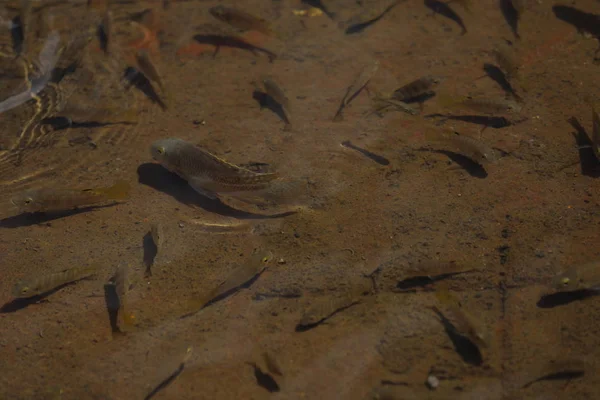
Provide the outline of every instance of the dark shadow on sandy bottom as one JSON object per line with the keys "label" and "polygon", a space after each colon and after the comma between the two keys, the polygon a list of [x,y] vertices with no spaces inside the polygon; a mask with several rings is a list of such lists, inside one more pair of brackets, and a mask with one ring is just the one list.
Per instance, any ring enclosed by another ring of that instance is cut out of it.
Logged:
{"label": "dark shadow on sandy bottom", "polygon": [[27,307],[32,304],[43,302],[47,297],[51,295],[65,287],[77,283],[75,282],[68,282],[44,293],[34,296],[26,298],[16,298],[4,304],[0,309],[0,314],[6,313],[10,313],[18,311]]}
{"label": "dark shadow on sandy bottom", "polygon": [[262,371],[263,370],[254,363],[248,362],[246,363],[253,368],[255,378],[258,385],[262,387],[271,393],[280,391],[280,387],[276,381],[271,375],[267,373]]}
{"label": "dark shadow on sandy bottom", "polygon": [[450,151],[446,150],[432,149],[422,148],[418,151],[427,151],[442,154],[447,156],[452,161],[456,164],[463,169],[473,177],[484,179],[488,176],[487,171],[480,165],[469,158],[460,154]]}
{"label": "dark shadow on sandy bottom", "polygon": [[438,114],[430,114],[425,116],[425,118],[440,118],[440,124],[448,120],[455,120],[480,125],[486,128],[490,127],[496,129],[500,129],[511,125],[510,121],[503,117],[498,117],[478,115],[460,115]]}
{"label": "dark shadow on sandy bottom", "polygon": [[206,211],[225,216],[241,219],[260,219],[279,218],[294,214],[296,212],[288,212],[270,215],[256,214],[235,209],[223,203],[219,199],[213,200],[201,195],[191,188],[185,180],[167,170],[158,164],[152,163],[146,163],[139,166],[137,171],[138,173],[139,182],[171,196],[180,202],[186,205],[195,205],[200,207]]}
{"label": "dark shadow on sandy bottom", "polygon": [[584,290],[579,290],[567,292],[560,292],[542,296],[537,303],[537,307],[542,308],[552,308],[568,304],[574,301],[583,300],[587,298],[596,296],[600,294],[600,292],[595,290],[583,289]]}
{"label": "dark shadow on sandy bottom", "polygon": [[148,232],[144,235],[142,243],[144,252],[143,258],[143,262],[146,269],[145,274],[147,276],[152,276],[152,272],[151,268],[158,253],[158,249],[154,241],[150,232]]}
{"label": "dark shadow on sandy bottom", "polygon": [[583,127],[577,118],[572,117],[567,120],[575,130],[573,134],[578,149],[580,166],[582,175],[596,178],[600,177],[600,163],[595,156],[592,148],[593,144],[592,141]]}
{"label": "dark shadow on sandy bottom", "polygon": [[117,294],[116,289],[114,284],[104,284],[104,296],[107,310],[112,333],[120,333],[120,330],[118,326],[118,319],[119,299]]}
{"label": "dark shadow on sandy bottom", "polygon": [[0,228],[14,228],[23,227],[42,224],[50,222],[54,220],[63,218],[91,211],[97,209],[108,207],[112,207],[118,203],[114,202],[110,204],[98,206],[92,206],[70,210],[69,211],[48,213],[39,212],[33,213],[22,213],[15,216],[5,218],[0,221]]}

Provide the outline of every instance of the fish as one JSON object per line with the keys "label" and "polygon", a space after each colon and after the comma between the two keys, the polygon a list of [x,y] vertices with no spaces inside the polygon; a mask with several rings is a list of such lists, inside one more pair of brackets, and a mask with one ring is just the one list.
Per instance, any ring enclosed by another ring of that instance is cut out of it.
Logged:
{"label": "fish", "polygon": [[346,92],[336,113],[333,118],[333,121],[341,121],[343,117],[342,113],[344,109],[362,90],[369,82],[378,70],[380,65],[379,61],[375,59],[375,61],[366,66],[362,69],[360,73],[353,82],[348,88]]}
{"label": "fish", "polygon": [[18,281],[13,288],[13,296],[16,298],[28,298],[44,294],[69,283],[77,281],[94,275],[98,271],[98,266],[94,265],[95,266],[87,266],[77,267],[60,272],[42,276],[37,276]]}
{"label": "fish", "polygon": [[229,35],[207,34],[198,34],[193,37],[195,41],[201,44],[208,44],[215,47],[215,51],[212,57],[216,57],[221,47],[228,47],[241,49],[251,51],[255,56],[258,52],[263,53],[268,57],[270,62],[272,62],[277,58],[277,54],[270,50],[254,45],[243,39],[238,37]]}
{"label": "fish", "polygon": [[277,173],[257,173],[230,163],[190,143],[178,138],[169,138],[156,141],[151,145],[150,151],[152,158],[168,170],[176,174],[187,181],[190,186],[199,193],[211,199],[216,199],[219,193],[232,193],[265,189],[268,185],[278,177]]}
{"label": "fish", "polygon": [[341,143],[342,146],[348,148],[355,150],[369,158],[375,162],[381,165],[386,166],[390,164],[390,161],[386,158],[382,156],[380,156],[367,150],[354,145],[349,141],[345,141]]}
{"label": "fish", "polygon": [[140,71],[149,79],[155,82],[159,86],[160,90],[164,93],[164,85],[159,73],[154,64],[150,59],[149,53],[145,50],[141,49],[136,52],[136,59],[137,65]]}
{"label": "fish", "polygon": [[435,13],[437,13],[445,17],[450,19],[458,24],[462,30],[461,35],[468,33],[466,27],[462,19],[449,5],[444,2],[437,0],[424,0],[425,6],[431,9]]}
{"label": "fish", "polygon": [[[487,330],[480,321],[461,307],[458,300],[446,289],[436,291],[435,295],[439,303],[445,311],[447,311],[448,317],[457,332],[466,337],[481,349],[489,346],[489,335]],[[439,313],[445,314],[440,309],[436,307]]]}
{"label": "fish", "polygon": [[495,58],[497,64],[503,72],[509,81],[519,77],[520,67],[520,63],[515,56],[514,51],[507,46],[500,46],[493,50],[493,54]]}
{"label": "fish", "polygon": [[564,359],[547,363],[540,367],[534,368],[529,367],[526,372],[527,376],[536,375],[539,377],[529,381],[522,385],[522,388],[526,388],[538,382],[545,380],[557,380],[561,379],[570,380],[575,378],[579,378],[585,375],[586,365],[583,359]]}
{"label": "fish", "polygon": [[382,12],[378,15],[365,21],[350,25],[345,31],[345,34],[352,34],[359,33],[371,25],[375,23],[381,19],[395,7],[402,2],[407,0],[397,0],[389,6]]}
{"label": "fish", "polygon": [[283,373],[281,368],[275,357],[272,353],[268,351],[264,351],[263,356],[267,370],[271,373],[276,375],[283,376]]}
{"label": "fish", "polygon": [[303,332],[313,328],[321,324],[338,313],[357,304],[359,304],[361,300],[357,293],[351,293],[346,293],[340,296],[333,297],[328,297],[324,299],[319,299],[312,304],[304,313],[296,325],[296,332]]}
{"label": "fish", "polygon": [[168,377],[163,380],[147,394],[144,398],[144,400],[149,400],[152,398],[163,389],[173,382],[183,371],[187,362],[191,356],[193,351],[193,347],[191,345],[187,347],[178,367]]}
{"label": "fish", "polygon": [[435,94],[433,89],[441,83],[442,79],[440,77],[428,75],[417,79],[409,83],[394,91],[390,98],[399,101],[406,102],[410,102],[426,96],[431,96]]}
{"label": "fish", "polygon": [[11,201],[22,213],[49,212],[56,212],[72,210],[77,208],[93,206],[110,201],[124,201],[129,197],[130,185],[125,181],[119,180],[113,186],[100,188],[86,189],[73,189],[47,188],[28,190],[12,198]]}
{"label": "fish", "polygon": [[401,101],[390,98],[385,97],[378,95],[373,98],[373,110],[368,114],[377,113],[380,117],[384,112],[391,111],[401,111],[406,113],[410,115],[415,115],[419,114],[419,111],[415,109],[408,104]]}
{"label": "fish", "polygon": [[329,10],[321,0],[301,0],[301,2],[315,8],[319,9],[332,20],[336,18],[336,14],[330,11]]}
{"label": "fish", "polygon": [[518,102],[513,99],[505,98],[480,98],[468,96],[460,96],[441,94],[439,97],[438,103],[443,107],[465,109],[487,115],[511,115],[520,114],[522,107]]}
{"label": "fish", "polygon": [[287,125],[291,125],[291,105],[289,100],[284,92],[276,82],[269,78],[264,78],[262,81],[267,95],[279,104],[282,108],[284,112]]}
{"label": "fish", "polygon": [[456,134],[452,134],[446,137],[437,140],[435,141],[448,147],[452,150],[452,151],[470,159],[483,167],[489,164],[495,163],[499,160],[500,156],[495,150],[486,144],[478,140],[471,137]]}
{"label": "fish", "polygon": [[198,298],[194,298],[189,302],[191,311],[181,318],[187,317],[204,308],[236,292],[236,291],[252,282],[263,273],[273,258],[273,254],[269,252],[262,252],[258,251],[248,261],[241,264],[234,269],[225,280],[207,294]]}
{"label": "fish", "polygon": [[422,262],[409,270],[403,270],[403,273],[396,285],[395,291],[400,291],[413,290],[415,287],[427,285],[459,275],[476,271],[476,269],[471,267],[458,265],[454,262],[448,262],[432,260],[428,261]]}
{"label": "fish", "polygon": [[129,290],[129,266],[126,264],[122,264],[118,266],[113,279],[115,290],[119,305],[118,310],[118,320],[117,324],[120,331],[125,331],[128,327],[133,325],[135,318],[128,310],[127,303],[127,294]]}
{"label": "fish", "polygon": [[211,15],[217,19],[230,25],[237,29],[246,30],[253,30],[264,34],[268,36],[272,36],[276,37],[281,36],[272,29],[272,24],[264,19],[260,18],[241,10],[223,5],[219,5],[210,8],[209,11]]}
{"label": "fish", "polygon": [[600,260],[574,266],[565,270],[554,277],[551,284],[554,290],[558,292],[567,292],[581,290],[600,290]]}

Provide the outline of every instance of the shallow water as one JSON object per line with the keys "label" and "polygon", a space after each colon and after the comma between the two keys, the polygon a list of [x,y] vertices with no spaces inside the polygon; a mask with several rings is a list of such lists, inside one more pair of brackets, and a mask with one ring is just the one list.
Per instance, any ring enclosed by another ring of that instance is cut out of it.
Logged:
{"label": "shallow water", "polygon": [[[594,61],[598,32],[582,35],[546,2],[527,2],[515,36],[496,1],[474,2],[470,13],[455,2],[449,5],[462,18],[468,33],[418,0],[402,2],[358,33],[344,34],[351,25],[380,15],[392,2],[322,0],[335,17],[296,15],[310,7],[300,1],[251,1],[229,3],[273,22],[276,37],[233,28],[209,14],[216,1],[111,1],[112,34],[108,53],[103,50],[96,30],[105,15],[106,1],[32,2],[32,27],[22,59],[38,60],[48,37],[58,31],[62,48],[51,82],[34,99],[0,114],[0,367],[0,399],[142,399],[177,371],[179,375],[156,393],[156,399],[277,398],[367,399],[390,392],[391,398],[472,399],[593,398],[598,389],[598,299],[593,292],[549,296],[553,277],[565,268],[599,259],[599,164],[589,146],[593,121],[587,98],[598,100],[600,71]],[[154,141],[170,137],[185,139],[231,163],[276,171],[281,177],[303,182],[307,190],[292,204],[259,206],[235,199],[211,200],[194,191],[185,181],[153,161],[149,148]],[[482,130],[480,115],[453,105],[454,118],[432,117],[451,113],[439,97],[505,98],[503,87],[485,75],[497,49],[508,44],[520,61],[519,78],[512,81],[522,101],[520,115],[497,115],[516,123]],[[100,188],[121,180],[133,186],[128,200],[57,214],[21,214],[11,200],[24,190],[42,188]],[[458,345],[431,306],[445,312],[436,295],[447,288],[490,337],[477,362]],[[29,89],[22,64],[16,57],[9,21],[18,21],[20,1],[4,1],[0,10],[0,102]],[[444,78],[417,116],[402,112],[372,113],[373,98],[428,75]],[[13,287],[18,280],[58,272],[83,265],[99,265],[96,276],[63,287],[42,298],[13,300]],[[256,254],[272,253],[266,270],[232,293],[199,310],[196,305]],[[482,166],[439,144],[453,131],[482,141],[500,154],[499,160]],[[585,376],[574,379],[543,380],[527,386],[549,362],[568,359],[585,360]],[[115,317],[113,275],[121,265],[129,265],[126,308],[134,322],[125,328]],[[342,122],[331,121],[358,73],[377,60],[380,67],[367,85],[344,109]],[[290,128],[260,85],[268,75],[280,86],[291,103]],[[135,73],[137,51],[146,50],[164,86]],[[591,0],[568,2],[575,9],[600,16],[600,3]],[[263,353],[274,355],[282,375],[269,371]],[[161,224],[161,246],[152,245],[151,224]],[[425,386],[429,374],[440,379],[436,390]],[[297,329],[302,320],[320,321],[309,329]],[[30,68],[29,85],[40,66]],[[421,265],[436,265],[435,273]]]}

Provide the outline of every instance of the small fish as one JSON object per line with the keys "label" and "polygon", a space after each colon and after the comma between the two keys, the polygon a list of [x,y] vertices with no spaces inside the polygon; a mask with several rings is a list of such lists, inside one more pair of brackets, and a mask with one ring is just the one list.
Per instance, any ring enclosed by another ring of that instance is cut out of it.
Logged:
{"label": "small fish", "polygon": [[417,79],[409,83],[394,91],[391,97],[393,99],[404,102],[409,102],[422,97],[434,95],[436,93],[432,90],[441,83],[441,78],[434,76],[426,76]]}
{"label": "small fish", "polygon": [[432,260],[428,261],[422,262],[409,270],[403,270],[403,274],[397,282],[395,290],[400,291],[413,290],[415,287],[429,285],[439,281],[454,277],[454,276],[476,271],[476,269],[466,266],[459,265],[453,262],[448,262]]}
{"label": "small fish", "polygon": [[263,351],[263,356],[267,370],[271,373],[276,375],[283,376],[283,373],[281,368],[275,357],[271,352],[267,351],[265,351],[264,353]]}
{"label": "small fish", "polygon": [[16,298],[27,298],[43,294],[66,284],[77,281],[95,274],[98,268],[97,266],[90,266],[86,267],[77,267],[60,272],[38,277],[34,277],[17,282],[13,290],[13,296]]}
{"label": "small fish", "polygon": [[566,292],[580,290],[600,290],[600,260],[588,263],[574,266],[562,272],[555,277],[552,282],[552,287],[559,292]]}
{"label": "small fish", "polygon": [[302,332],[313,328],[324,322],[338,313],[357,304],[359,304],[361,300],[357,293],[350,292],[339,296],[316,300],[303,314],[295,329],[298,332]]}
{"label": "small fish", "polygon": [[447,289],[436,291],[436,297],[444,310],[448,312],[448,317],[458,333],[466,337],[479,347],[480,349],[488,347],[489,343],[489,336],[487,330],[480,321],[461,307],[458,301]]}
{"label": "small fish", "polygon": [[373,99],[373,111],[368,114],[377,113],[380,117],[384,112],[391,111],[401,111],[411,115],[415,115],[419,114],[419,111],[402,101],[397,100],[381,96],[375,96]]}
{"label": "small fish", "polygon": [[375,60],[375,61],[368,65],[363,68],[360,73],[347,90],[335,115],[332,121],[341,121],[343,117],[342,113],[344,109],[362,90],[368,83],[378,70],[380,65],[379,61]]}
{"label": "small fish", "polygon": [[513,99],[501,98],[475,98],[468,96],[454,96],[442,94],[439,97],[438,103],[444,107],[451,108],[462,108],[487,115],[512,115],[520,113],[523,107]]}
{"label": "small fish", "polygon": [[291,124],[291,105],[289,100],[284,92],[276,82],[269,78],[264,78],[262,81],[266,92],[268,96],[278,103],[282,108],[285,114],[286,124],[289,125]]}
{"label": "small fish", "polygon": [[118,312],[118,318],[117,322],[119,329],[121,332],[125,331],[128,327],[133,325],[135,318],[128,310],[127,303],[127,294],[129,290],[129,266],[126,264],[120,264],[115,273],[113,283],[115,287],[115,292],[119,303]]}
{"label": "small fish", "polygon": [[159,222],[155,222],[151,224],[151,236],[156,247],[159,254],[162,250],[165,238],[164,233],[163,225]]}
{"label": "small fish", "polygon": [[216,57],[221,47],[228,47],[241,49],[251,51],[255,56],[257,53],[264,53],[269,59],[271,63],[277,58],[277,54],[270,50],[253,44],[238,37],[229,35],[203,34],[194,35],[194,40],[201,44],[207,44],[215,47],[215,51],[212,57]]}
{"label": "small fish", "polygon": [[332,20],[336,17],[335,13],[330,12],[329,10],[321,0],[301,0],[301,2],[315,8],[319,9],[324,13]]}
{"label": "small fish", "polygon": [[189,345],[186,349],[177,369],[173,372],[165,379],[160,382],[157,386],[144,397],[144,400],[149,400],[152,398],[163,389],[173,382],[183,371],[187,362],[191,356],[193,351],[193,347]]}
{"label": "small fish", "polygon": [[499,158],[499,154],[492,148],[486,144],[480,141],[470,137],[456,134],[452,134],[448,137],[442,138],[439,142],[448,146],[453,151],[461,155],[470,159],[476,163],[482,166],[497,162]]}
{"label": "small fish", "polygon": [[445,17],[450,19],[455,22],[460,26],[462,30],[461,35],[467,34],[467,30],[461,17],[447,4],[441,1],[437,0],[424,0],[424,4],[434,12],[439,14]]}
{"label": "small fish", "polygon": [[277,177],[277,173],[256,173],[227,162],[200,148],[186,141],[175,138],[169,138],[156,141],[151,146],[150,151],[153,159],[159,162],[163,167],[185,179],[191,187],[199,193],[212,199],[216,199],[218,193],[232,193],[265,189]]}
{"label": "small fish", "polygon": [[378,15],[365,21],[350,25],[345,31],[345,34],[353,34],[362,32],[366,28],[380,20],[396,6],[406,0],[397,0],[389,6],[382,12]]}
{"label": "small fish", "polygon": [[349,141],[345,141],[340,144],[344,147],[352,149],[357,151],[369,158],[375,162],[381,165],[386,166],[390,164],[390,161],[386,158],[382,156],[380,156],[367,150],[354,145]]}
{"label": "small fish", "polygon": [[125,200],[129,197],[130,185],[124,181],[119,181],[110,187],[90,189],[61,189],[49,188],[28,190],[21,194],[11,199],[12,203],[17,206],[20,212],[52,212],[65,211],[87,206],[92,206],[110,201],[121,201]]}
{"label": "small fish", "polygon": [[493,53],[497,64],[506,76],[509,81],[519,77],[519,72],[520,64],[515,55],[514,50],[506,46],[500,46],[493,50]]}
{"label": "small fish", "polygon": [[257,252],[251,259],[235,268],[225,280],[205,296],[191,300],[190,307],[193,311],[183,316],[185,317],[189,316],[199,310],[227,297],[246,285],[253,281],[262,274],[273,257],[272,253],[265,253]]}
{"label": "small fish", "polygon": [[159,86],[160,90],[164,93],[164,86],[161,78],[159,73],[154,64],[150,59],[149,53],[145,50],[138,50],[136,57],[137,65],[140,71],[149,79],[155,82]]}
{"label": "small fish", "polygon": [[269,36],[273,36],[278,37],[279,35],[272,29],[272,24],[264,19],[255,16],[241,10],[220,5],[209,8],[209,12],[216,18],[238,29],[245,30],[251,30],[259,32]]}
{"label": "small fish", "polygon": [[586,366],[584,361],[580,359],[563,359],[565,360],[554,361],[537,368],[528,368],[527,373],[528,376],[535,375],[539,377],[524,383],[522,387],[526,388],[538,382],[545,380],[570,380],[575,378],[579,378],[585,375]]}

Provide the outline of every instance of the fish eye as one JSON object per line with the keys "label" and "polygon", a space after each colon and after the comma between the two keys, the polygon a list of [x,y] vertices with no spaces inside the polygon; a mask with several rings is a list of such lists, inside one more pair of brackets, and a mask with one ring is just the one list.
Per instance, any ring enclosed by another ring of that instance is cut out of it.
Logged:
{"label": "fish eye", "polygon": [[29,287],[25,287],[27,286],[23,287],[22,287],[20,291],[22,294],[26,294],[29,290]]}
{"label": "fish eye", "polygon": [[25,204],[28,205],[33,202],[32,198],[28,197],[29,198],[25,198],[24,201]]}
{"label": "fish eye", "polygon": [[570,279],[566,277],[562,279],[561,282],[564,286],[568,285],[570,283]]}
{"label": "fish eye", "polygon": [[165,152],[165,148],[161,146],[157,147],[157,152],[160,154],[164,154]]}

